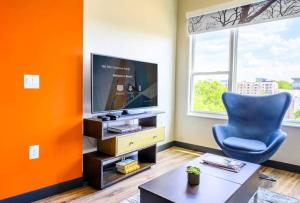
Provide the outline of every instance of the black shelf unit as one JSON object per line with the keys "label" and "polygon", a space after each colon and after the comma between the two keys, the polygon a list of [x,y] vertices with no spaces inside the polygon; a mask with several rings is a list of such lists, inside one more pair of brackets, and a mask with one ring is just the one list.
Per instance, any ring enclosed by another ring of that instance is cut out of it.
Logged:
{"label": "black shelf unit", "polygon": [[[84,179],[87,180],[89,184],[97,189],[103,189],[112,185],[113,184],[132,176],[136,174],[149,168],[156,163],[156,144],[148,147],[137,150],[137,151],[122,155],[117,157],[108,155],[98,151],[84,154],[83,159],[83,163],[84,167],[83,172]],[[115,164],[123,158],[129,158],[129,157],[137,160],[141,168],[137,170],[128,174],[124,174],[117,172],[116,167],[115,169]]]}
{"label": "black shelf unit", "polygon": [[[115,156],[109,155],[103,152],[97,151],[89,153],[83,155],[83,173],[84,179],[88,181],[89,184],[97,189],[103,189],[111,185],[134,175],[149,168],[156,163],[156,144],[152,144],[119,156]],[[163,113],[159,111],[150,111],[142,114],[122,116],[116,120],[104,121],[96,117],[92,118],[88,118],[84,119],[84,135],[90,137],[97,139],[98,142],[107,141],[111,139],[115,139],[119,136],[122,136],[131,134],[133,133],[113,133],[107,131],[107,127],[112,124],[113,125],[118,125],[120,121],[126,121],[137,120],[138,124],[142,127],[142,131],[150,130],[157,128],[157,115]],[[116,169],[115,164],[125,158],[133,158],[137,160],[141,168],[137,170],[128,174],[123,174],[119,173]]]}

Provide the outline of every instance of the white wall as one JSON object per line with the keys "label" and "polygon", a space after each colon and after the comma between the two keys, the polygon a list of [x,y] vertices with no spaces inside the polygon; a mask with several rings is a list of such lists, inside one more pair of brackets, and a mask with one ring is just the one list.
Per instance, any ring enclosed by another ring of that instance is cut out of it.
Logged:
{"label": "white wall", "polygon": [[[174,83],[175,73],[176,32],[177,18],[177,0],[85,0],[84,3],[84,103],[84,117],[90,116],[90,52],[148,62],[158,63],[158,109],[167,112],[159,117],[158,124],[166,126],[166,138],[165,143],[173,140],[175,93]],[[84,137],[84,152],[88,151],[96,147],[93,139]]]}
{"label": "white wall", "polygon": [[[176,140],[193,144],[214,148],[218,148],[214,140],[211,132],[211,128],[214,124],[223,122],[225,121],[214,119],[209,119],[187,116],[188,62],[189,39],[186,28],[187,28],[185,14],[188,12],[229,2],[242,3],[249,0],[241,1],[237,0],[233,1],[219,0],[178,0],[178,18],[177,15],[177,0],[84,0],[84,117],[90,116],[90,53],[94,52],[102,54],[158,63],[159,65],[159,109],[167,113],[159,117],[159,124],[167,126],[167,135],[166,142],[173,140],[175,132]],[[272,159],[288,163],[300,165],[300,160],[298,155],[300,154],[300,128],[284,127],[284,130],[288,133],[288,137],[284,144]],[[84,143],[84,150],[87,151],[93,148],[95,145],[92,139],[85,138]],[[177,26],[177,51],[176,84],[174,79],[175,69],[174,63],[175,59],[176,41],[176,24]],[[176,101],[175,112],[176,110],[175,123],[173,121],[175,100]],[[176,86],[176,100],[174,98],[175,84]]]}
{"label": "white wall", "polygon": [[[195,10],[218,5],[221,3],[229,3],[227,2],[242,3],[246,1],[210,0],[211,1],[203,0],[178,0],[178,13],[177,36],[177,55],[176,78],[176,105],[175,110],[176,114],[175,123],[175,139],[179,141],[214,148],[218,148],[218,147],[214,140],[211,129],[214,124],[225,122],[217,119],[206,119],[204,118],[187,116],[188,92],[188,63],[189,39],[187,31],[186,16],[185,18],[186,12],[194,11]],[[300,165],[300,128],[284,127],[284,131],[288,132],[288,138],[279,150],[271,159],[292,164]]]}

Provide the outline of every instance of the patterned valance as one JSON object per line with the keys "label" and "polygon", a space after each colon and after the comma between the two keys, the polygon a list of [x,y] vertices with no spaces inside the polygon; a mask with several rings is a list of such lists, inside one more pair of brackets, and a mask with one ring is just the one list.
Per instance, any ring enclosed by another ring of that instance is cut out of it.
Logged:
{"label": "patterned valance", "polygon": [[241,25],[262,23],[265,22],[287,18],[293,17],[300,16],[300,0],[266,0],[260,2],[220,11],[208,14],[188,18],[188,30],[190,34],[195,34],[205,32],[236,27]]}

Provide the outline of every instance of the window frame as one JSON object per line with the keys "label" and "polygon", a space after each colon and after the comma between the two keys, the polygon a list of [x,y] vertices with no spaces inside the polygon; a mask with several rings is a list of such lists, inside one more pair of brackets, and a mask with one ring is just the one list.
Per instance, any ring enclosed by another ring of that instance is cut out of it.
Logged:
{"label": "window frame", "polygon": [[226,71],[216,71],[208,72],[194,71],[194,65],[195,41],[196,36],[190,36],[190,53],[189,78],[189,97],[188,114],[195,115],[202,115],[210,117],[224,117],[227,113],[208,111],[197,111],[192,109],[193,105],[193,101],[194,87],[193,89],[194,80],[195,76],[204,75],[228,75],[228,91],[233,92],[236,88],[235,84],[236,78],[236,70],[237,60],[235,56],[238,40],[237,42],[238,33],[238,29],[231,29],[229,35],[229,42],[228,65],[229,69]]}
{"label": "window frame", "polygon": [[[228,74],[228,92],[237,92],[237,66],[238,46],[239,28],[234,28],[230,29],[229,50],[229,71],[218,71],[208,72],[194,71],[194,54],[196,39],[196,35],[191,35],[189,38],[189,63],[188,86],[188,104],[187,115],[189,116],[206,118],[210,118],[224,120],[228,120],[227,112],[219,112],[195,110],[192,109],[193,105],[193,100],[194,86],[193,88],[194,81],[194,77],[198,75],[221,75]],[[286,120],[284,119],[282,124],[285,126],[294,127],[300,127],[300,120]]]}

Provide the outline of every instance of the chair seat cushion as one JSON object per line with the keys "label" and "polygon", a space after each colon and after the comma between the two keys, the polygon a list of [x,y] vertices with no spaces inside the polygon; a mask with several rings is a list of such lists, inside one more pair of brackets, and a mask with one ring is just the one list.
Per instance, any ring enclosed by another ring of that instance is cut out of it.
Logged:
{"label": "chair seat cushion", "polygon": [[228,147],[237,149],[241,150],[252,151],[256,152],[263,151],[267,148],[265,144],[265,143],[262,142],[257,140],[247,139],[235,137],[230,137],[223,140],[223,144]]}

